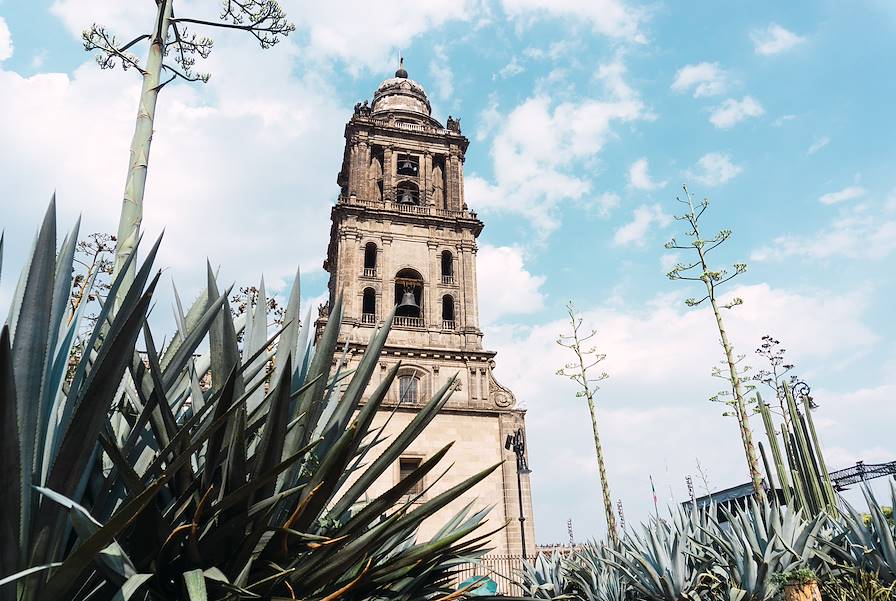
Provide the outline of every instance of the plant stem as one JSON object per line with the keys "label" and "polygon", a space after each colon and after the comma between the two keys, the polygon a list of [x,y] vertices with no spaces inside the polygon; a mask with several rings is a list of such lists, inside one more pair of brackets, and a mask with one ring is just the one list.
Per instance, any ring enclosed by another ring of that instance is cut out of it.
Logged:
{"label": "plant stem", "polygon": [[[113,279],[117,276],[129,254],[134,251],[138,240],[143,213],[143,204],[151,142],[166,39],[172,13],[173,0],[159,0],[153,34],[151,35],[146,66],[142,73],[143,80],[134,133],[130,148],[130,157],[117,234],[115,262]],[[116,306],[122,301],[134,278],[136,263],[132,262],[117,295]]]}
{"label": "plant stem", "polygon": [[714,286],[707,263],[703,245],[696,242],[701,240],[698,221],[690,193],[688,193],[689,219],[695,237],[695,247],[698,253],[702,271],[702,278],[707,290],[707,297],[712,307],[729,371],[729,376],[735,403],[735,409],[750,474],[756,496],[761,501],[765,501],[765,493],[762,483],[762,477],[759,470],[756,452],[752,437],[741,380],[737,370],[733,347],[729,340],[720,309],[715,294]]}

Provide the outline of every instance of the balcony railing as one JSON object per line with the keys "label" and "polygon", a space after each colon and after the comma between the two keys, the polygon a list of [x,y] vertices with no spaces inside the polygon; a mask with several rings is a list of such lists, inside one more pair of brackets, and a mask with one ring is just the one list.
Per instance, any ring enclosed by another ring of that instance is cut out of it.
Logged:
{"label": "balcony railing", "polygon": [[444,329],[448,329],[452,330],[456,328],[456,324],[455,320],[443,320],[442,323],[442,328]]}
{"label": "balcony railing", "polygon": [[363,276],[366,277],[374,278],[377,276],[377,272],[376,268],[364,268],[363,271]]}
{"label": "balcony railing", "polygon": [[476,213],[462,210],[448,209],[437,208],[431,205],[420,205],[402,204],[388,200],[382,201],[361,199],[356,197],[353,198],[342,196],[339,202],[350,204],[356,204],[374,209],[394,211],[411,214],[424,215],[433,215],[441,217],[453,218],[455,217],[476,218]]}
{"label": "balcony railing", "polygon": [[361,321],[363,324],[376,324],[376,315],[372,313],[363,313]]}
{"label": "balcony railing", "polygon": [[454,284],[455,280],[453,275],[441,275],[441,280],[443,284]]}
{"label": "balcony railing", "polygon": [[405,327],[424,327],[424,320],[419,317],[395,316],[394,321],[394,326]]}

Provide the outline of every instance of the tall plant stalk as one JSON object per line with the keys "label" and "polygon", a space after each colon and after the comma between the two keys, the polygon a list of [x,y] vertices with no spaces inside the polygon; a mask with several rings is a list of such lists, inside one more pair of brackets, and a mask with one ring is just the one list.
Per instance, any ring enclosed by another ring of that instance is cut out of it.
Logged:
{"label": "tall plant stalk", "polygon": [[[143,205],[158,96],[164,87],[176,79],[192,82],[209,80],[209,75],[192,71],[197,56],[204,59],[208,57],[213,45],[213,39],[188,31],[188,27],[198,26],[240,30],[254,36],[262,48],[270,48],[295,29],[276,0],[224,0],[219,21],[178,17],[174,11],[174,0],[156,0],[157,9],[151,27],[148,31],[123,44],[102,25],[94,24],[82,33],[85,50],[98,52],[95,58],[102,69],[111,69],[120,64],[124,70],[134,68],[143,78],[134,130],[117,234],[114,268],[114,276],[123,269],[127,258],[136,248],[143,216]],[[133,262],[127,270],[114,304],[120,305],[134,278]],[[143,63],[131,52],[130,48],[148,41],[147,57]]]}
{"label": "tall plant stalk", "polygon": [[[143,215],[143,202],[157,101],[161,85],[162,65],[173,6],[173,0],[161,0],[157,5],[155,24],[149,39],[149,46],[145,69],[140,69],[143,80],[139,101],[134,132],[130,146],[128,169],[123,196],[117,235],[114,274],[118,273],[129,255],[133,252],[138,238]],[[132,282],[134,273],[135,265],[132,261],[125,277],[127,282]],[[127,291],[126,286],[119,294],[119,302]]]}
{"label": "tall plant stalk", "polygon": [[717,295],[718,288],[735,277],[746,271],[746,263],[735,263],[735,272],[730,274],[724,270],[715,270],[708,265],[707,254],[728,240],[732,234],[731,230],[722,230],[711,239],[703,239],[698,222],[710,203],[705,198],[696,208],[691,194],[684,185],[685,200],[677,199],[688,207],[685,213],[675,218],[688,224],[686,235],[692,238],[689,245],[679,245],[674,238],[664,246],[668,249],[688,250],[696,253],[698,259],[688,264],[679,263],[667,274],[670,279],[702,282],[706,293],[701,299],[689,298],[684,303],[693,308],[707,301],[711,306],[724,354],[732,395],[731,401],[738,424],[750,476],[757,497],[764,501],[765,493],[750,425],[742,379],[737,367],[738,361],[726,329],[721,309],[730,309],[743,303],[742,299],[735,298],[725,304],[720,304]]}
{"label": "tall plant stalk", "polygon": [[584,349],[583,345],[597,335],[595,330],[584,336],[579,333],[583,320],[576,315],[574,304],[571,302],[566,305],[573,333],[567,335],[560,335],[557,341],[561,346],[571,349],[576,356],[576,361],[564,365],[557,373],[574,381],[580,388],[576,396],[585,398],[590,415],[601,486],[609,539],[615,548],[619,542],[618,534],[599,430],[594,395],[598,388],[597,383],[607,378],[608,374],[604,372],[594,378],[589,377],[589,371],[605,359],[605,355],[598,353],[596,347]]}

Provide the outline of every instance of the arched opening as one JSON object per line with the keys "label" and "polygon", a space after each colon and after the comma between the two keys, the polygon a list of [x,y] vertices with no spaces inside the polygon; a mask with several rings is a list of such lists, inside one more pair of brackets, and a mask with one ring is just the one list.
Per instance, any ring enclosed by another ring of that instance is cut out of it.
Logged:
{"label": "arched opening", "polygon": [[414,269],[407,268],[399,271],[395,278],[395,304],[397,305],[395,325],[413,326],[422,327],[423,323],[422,317],[423,295],[423,277]]}
{"label": "arched opening", "polygon": [[377,246],[374,242],[369,242],[365,245],[364,256],[364,276],[374,277],[376,275],[377,261]]}
{"label": "arched opening", "polygon": [[415,183],[408,181],[401,181],[396,187],[396,199],[399,204],[406,205],[419,205],[419,188]]}
{"label": "arched opening", "polygon": [[362,306],[362,323],[376,323],[376,294],[374,288],[366,288],[363,293]]}
{"label": "arched opening", "polygon": [[399,377],[399,404],[416,404],[418,401],[419,378],[413,375],[403,375]]}
{"label": "arched opening", "polygon": [[454,281],[453,256],[451,252],[446,250],[441,253],[441,275],[443,283],[453,283]]}
{"label": "arched opening", "polygon": [[399,154],[397,165],[397,175],[404,176],[417,177],[419,172],[419,159],[417,156],[408,154]]}
{"label": "arched opening", "polygon": [[449,295],[445,295],[442,299],[442,320],[444,329],[455,329],[455,305],[453,296]]}

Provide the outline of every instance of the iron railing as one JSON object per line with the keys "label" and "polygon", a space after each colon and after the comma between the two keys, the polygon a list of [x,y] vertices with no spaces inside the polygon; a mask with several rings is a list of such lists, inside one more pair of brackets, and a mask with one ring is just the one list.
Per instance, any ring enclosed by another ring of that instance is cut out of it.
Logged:
{"label": "iron railing", "polygon": [[521,578],[523,559],[520,555],[486,555],[476,563],[462,564],[455,574],[455,587],[469,578],[476,576],[487,576],[497,583],[497,592],[501,595],[523,597],[523,588],[518,584]]}

